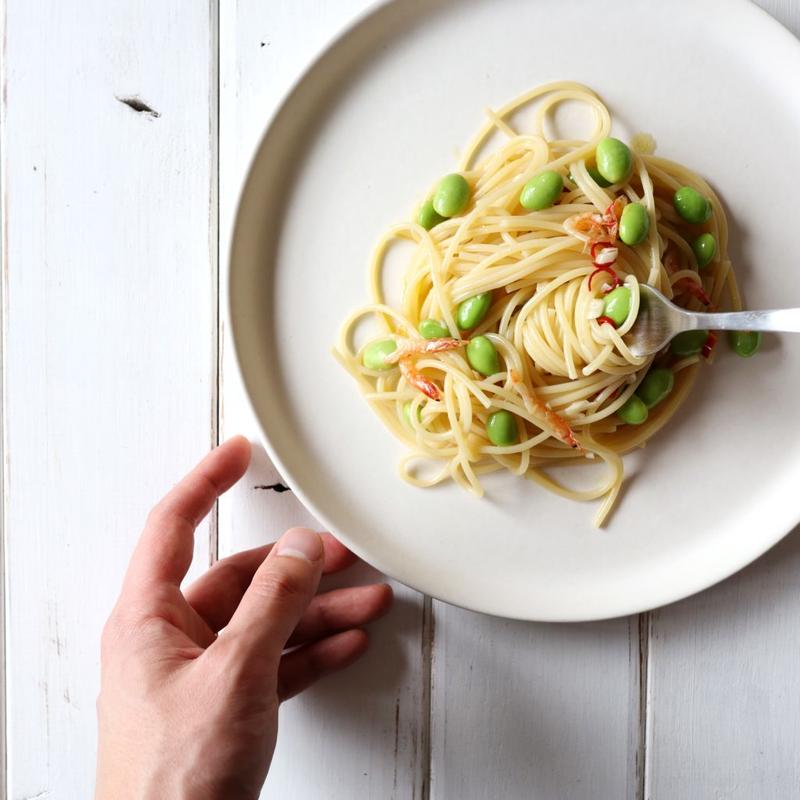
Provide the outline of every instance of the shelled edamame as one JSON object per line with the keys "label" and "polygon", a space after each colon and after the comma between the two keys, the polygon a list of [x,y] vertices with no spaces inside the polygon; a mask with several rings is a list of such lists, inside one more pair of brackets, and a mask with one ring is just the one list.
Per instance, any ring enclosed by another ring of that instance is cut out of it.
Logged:
{"label": "shelled edamame", "polygon": [[731,331],[729,334],[729,341],[734,352],[741,357],[748,358],[757,353],[760,348],[762,340],[762,336],[761,332],[750,332]]}
{"label": "shelled edamame", "polygon": [[516,419],[512,413],[506,410],[499,410],[489,415],[486,425],[486,431],[489,441],[496,446],[510,446],[516,444],[519,440],[519,434]]}
{"label": "shelled edamame", "polygon": [[563,189],[563,180],[561,174],[553,170],[549,170],[541,173],[528,181],[523,188],[520,197],[520,203],[526,210],[541,210],[551,207],[557,200]]}
{"label": "shelled edamame", "polygon": [[425,339],[429,339],[444,338],[449,336],[449,329],[440,321],[432,319],[425,319],[420,322],[419,329],[420,335]]}
{"label": "shelled edamame", "polygon": [[623,182],[629,177],[632,169],[632,154],[630,148],[616,137],[606,137],[598,143],[596,150],[596,157],[597,171],[610,185]]}
{"label": "shelled edamame", "polygon": [[473,296],[463,301],[458,305],[456,313],[456,320],[458,328],[462,331],[472,329],[481,323],[485,318],[491,305],[492,297],[491,292],[484,292]]}
{"label": "shelled edamame", "polygon": [[603,315],[614,322],[617,327],[621,326],[627,319],[630,313],[631,299],[631,292],[629,288],[625,286],[619,286],[604,296],[603,303]]}
{"label": "shelled edamame", "polygon": [[479,336],[470,340],[466,348],[467,358],[470,366],[479,373],[484,376],[490,376],[496,374],[500,369],[500,360],[496,349],[490,340],[485,336]]}
{"label": "shelled edamame", "polygon": [[470,194],[469,184],[463,176],[457,173],[453,173],[443,178],[437,186],[432,199],[432,208],[435,213],[444,218],[453,217],[463,212],[469,202]]}

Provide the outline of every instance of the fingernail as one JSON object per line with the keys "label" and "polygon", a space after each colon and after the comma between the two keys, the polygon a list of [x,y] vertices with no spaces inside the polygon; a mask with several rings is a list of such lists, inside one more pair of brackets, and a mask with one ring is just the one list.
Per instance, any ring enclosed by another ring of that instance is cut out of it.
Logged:
{"label": "fingernail", "polygon": [[277,555],[296,558],[312,563],[320,559],[323,553],[323,547],[320,535],[310,530],[302,528],[291,528],[279,539],[277,547]]}

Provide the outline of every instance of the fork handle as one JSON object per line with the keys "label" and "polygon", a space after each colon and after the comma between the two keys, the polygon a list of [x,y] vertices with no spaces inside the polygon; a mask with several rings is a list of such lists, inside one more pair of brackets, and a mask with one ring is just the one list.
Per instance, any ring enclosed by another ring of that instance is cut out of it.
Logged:
{"label": "fork handle", "polygon": [[703,329],[714,330],[800,332],[800,308],[789,309],[763,310],[751,310],[736,312],[706,313],[696,313],[686,312],[682,315],[684,318],[685,330]]}

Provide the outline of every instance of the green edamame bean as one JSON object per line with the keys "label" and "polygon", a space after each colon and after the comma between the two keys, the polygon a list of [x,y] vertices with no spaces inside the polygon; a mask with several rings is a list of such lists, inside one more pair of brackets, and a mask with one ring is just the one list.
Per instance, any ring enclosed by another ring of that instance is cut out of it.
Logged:
{"label": "green edamame bean", "polygon": [[442,323],[433,319],[425,319],[420,322],[419,327],[419,332],[424,339],[444,338],[450,336],[450,330]]}
{"label": "green edamame bean", "polygon": [[744,358],[748,358],[757,353],[760,348],[762,340],[762,336],[761,332],[754,332],[732,331],[729,334],[729,342],[731,347],[737,355]]}
{"label": "green edamame bean", "polygon": [[633,163],[631,151],[622,141],[613,137],[606,137],[599,142],[596,149],[595,157],[597,169],[601,176],[611,183],[619,183],[627,179],[631,172]]}
{"label": "green edamame bean", "polygon": [[602,188],[606,188],[612,184],[604,178],[600,173],[596,167],[592,166],[587,166],[587,171],[596,184]]}
{"label": "green edamame bean", "polygon": [[456,216],[464,210],[469,203],[470,195],[470,186],[464,177],[456,172],[445,177],[439,182],[432,199],[432,207],[435,212],[445,218]]}
{"label": "green edamame bean", "polygon": [[469,344],[467,345],[466,352],[468,362],[473,369],[485,376],[489,376],[495,374],[500,371],[499,356],[492,342],[486,336],[479,336],[470,340]]}
{"label": "green edamame bean", "polygon": [[650,217],[646,208],[641,203],[629,203],[623,210],[620,220],[619,227],[619,235],[623,242],[631,246],[635,246],[640,244],[647,239],[650,225]]}
{"label": "green edamame bean", "polygon": [[692,248],[697,260],[698,266],[701,269],[705,268],[713,259],[716,253],[717,244],[713,235],[709,233],[703,233],[695,239],[692,244]]}
{"label": "green edamame bean", "polygon": [[656,368],[650,370],[637,388],[636,393],[648,409],[651,409],[667,397],[672,390],[674,385],[674,375],[671,369],[665,368]]}
{"label": "green edamame bean", "polygon": [[712,211],[710,202],[694,188],[687,186],[683,186],[674,193],[673,204],[676,211],[681,218],[692,224],[703,224],[710,218]]}
{"label": "green edamame bean", "polygon": [[390,369],[395,365],[385,362],[385,358],[393,352],[397,347],[396,342],[392,339],[382,339],[371,343],[363,350],[362,360],[363,364],[367,369],[376,370],[385,370]]}
{"label": "green edamame bean", "polygon": [[530,179],[524,186],[520,195],[520,202],[523,207],[529,210],[541,210],[551,207],[558,198],[563,189],[563,178],[558,172],[548,170]]}
{"label": "green edamame bean", "polygon": [[644,423],[647,419],[649,414],[648,409],[644,402],[636,394],[632,394],[624,404],[618,409],[616,413],[618,417],[628,424],[637,425]]}
{"label": "green edamame bean", "polygon": [[670,349],[673,354],[680,357],[685,357],[699,354],[702,350],[708,337],[708,330],[701,329],[697,330],[684,331],[673,338],[670,344]]}
{"label": "green edamame bean", "polygon": [[467,330],[473,328],[482,322],[489,310],[492,300],[492,296],[491,292],[485,292],[469,298],[463,301],[458,305],[456,315],[456,324],[460,330]]}
{"label": "green edamame bean", "polygon": [[[413,428],[411,420],[411,413],[412,401],[407,401],[403,406],[403,413],[405,421],[408,426]],[[417,410],[417,420],[421,422],[422,414],[422,407],[418,405]]]}
{"label": "green edamame bean", "polygon": [[517,443],[519,439],[519,433],[516,418],[512,413],[503,409],[489,415],[486,425],[486,433],[491,443],[497,446],[509,446]]}
{"label": "green edamame bean", "polygon": [[445,220],[445,217],[437,213],[433,206],[432,200],[429,199],[421,205],[418,211],[417,218],[418,223],[426,230],[430,230],[437,225]]}
{"label": "green edamame bean", "polygon": [[617,327],[623,324],[629,315],[631,302],[631,293],[629,288],[625,286],[619,286],[605,296],[603,302],[603,315],[612,319]]}

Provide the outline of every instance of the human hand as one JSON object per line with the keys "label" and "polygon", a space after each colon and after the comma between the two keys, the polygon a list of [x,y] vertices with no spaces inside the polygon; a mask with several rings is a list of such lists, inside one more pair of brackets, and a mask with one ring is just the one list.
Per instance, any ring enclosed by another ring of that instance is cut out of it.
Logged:
{"label": "human hand", "polygon": [[384,584],[339,589],[314,596],[322,574],[342,570],[356,558],[329,534],[320,535],[301,528],[289,529],[277,543],[242,552],[220,561],[182,593],[180,585],[192,561],[194,530],[219,497],[244,474],[250,458],[248,440],[238,436],[213,451],[152,510],[130,563],[119,598],[103,631],[101,650],[101,689],[97,704],[99,727],[96,800],[126,800],[130,798],[223,798],[230,800],[258,798],[276,743],[279,704],[323,676],[352,664],[367,648],[367,634],[358,627],[386,613],[392,602],[391,588]]}

